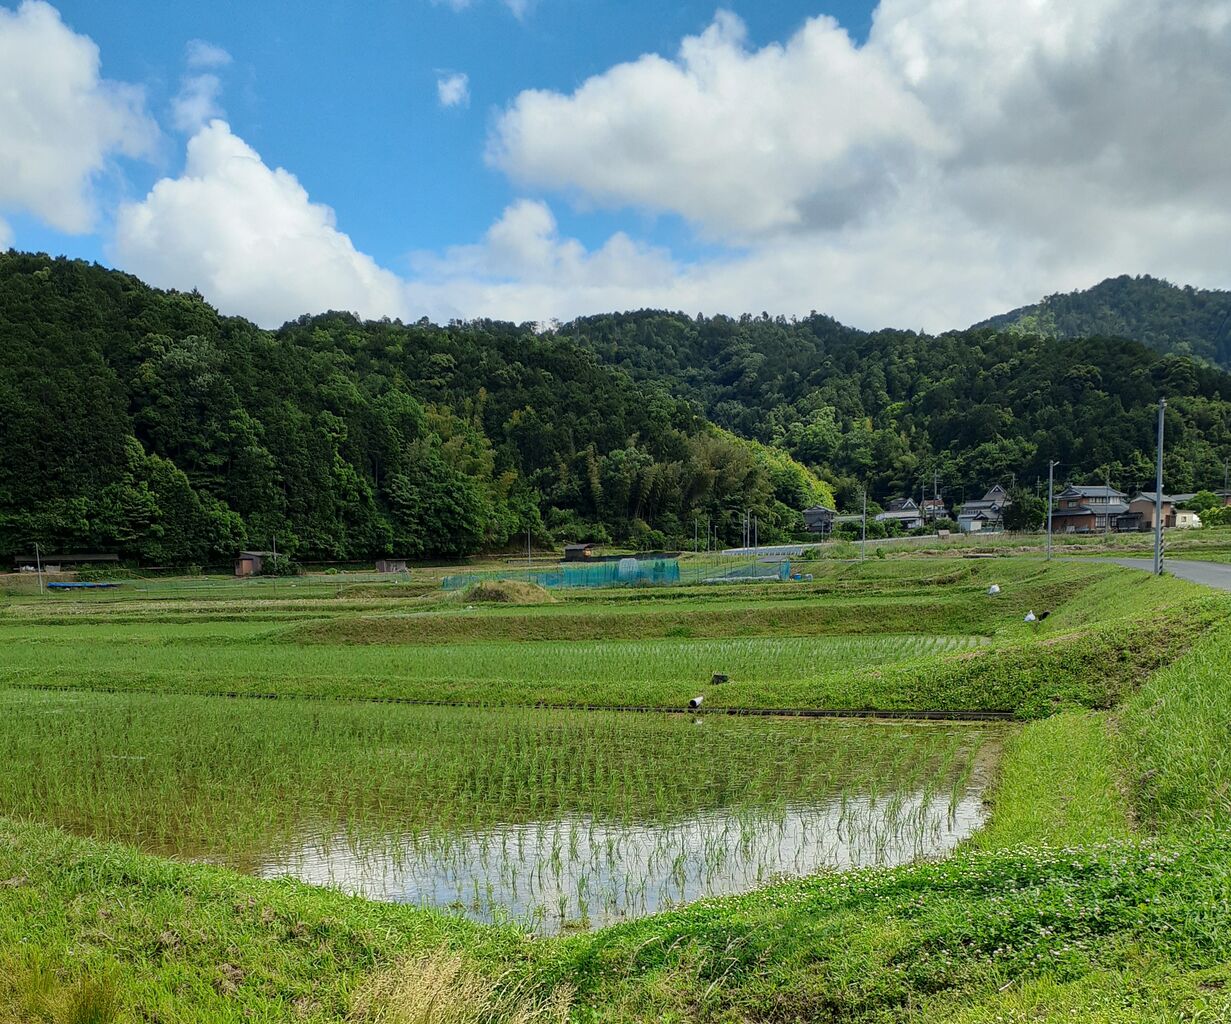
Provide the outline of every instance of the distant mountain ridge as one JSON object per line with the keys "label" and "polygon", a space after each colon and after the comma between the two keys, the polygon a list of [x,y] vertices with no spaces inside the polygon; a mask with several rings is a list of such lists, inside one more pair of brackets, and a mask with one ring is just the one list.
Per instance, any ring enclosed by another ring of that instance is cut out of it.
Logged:
{"label": "distant mountain ridge", "polygon": [[973,327],[1013,330],[1060,338],[1093,337],[1120,337],[1136,340],[1161,353],[1192,356],[1231,369],[1231,291],[1207,290],[1178,286],[1154,277],[1121,275],[1083,291],[1054,294],[1037,303],[990,318]]}

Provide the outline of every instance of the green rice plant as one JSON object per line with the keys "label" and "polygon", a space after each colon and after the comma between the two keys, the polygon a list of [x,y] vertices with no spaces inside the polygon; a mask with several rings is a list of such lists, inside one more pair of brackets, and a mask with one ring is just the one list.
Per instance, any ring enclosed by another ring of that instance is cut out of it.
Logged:
{"label": "green rice plant", "polygon": [[615,907],[619,915],[651,911],[661,903],[761,883],[770,873],[874,862],[891,863],[945,849],[979,824],[971,817],[950,829],[949,780],[997,728],[765,719],[662,717],[631,714],[395,707],[286,701],[269,704],[206,697],[56,693],[0,690],[0,815],[28,817],[182,858],[222,862],[264,875],[289,874],[382,897],[445,905],[459,902],[485,920],[502,910],[524,919],[565,902],[554,923],[597,916],[596,893],[643,873],[651,885],[635,905]]}

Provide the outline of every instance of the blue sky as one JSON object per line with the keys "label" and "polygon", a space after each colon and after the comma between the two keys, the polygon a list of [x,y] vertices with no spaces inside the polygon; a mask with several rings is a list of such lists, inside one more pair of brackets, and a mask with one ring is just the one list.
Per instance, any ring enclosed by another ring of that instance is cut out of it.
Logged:
{"label": "blue sky", "polygon": [[[330,204],[357,245],[387,267],[401,268],[410,249],[436,249],[478,237],[519,192],[482,158],[491,118],[525,88],[570,91],[590,76],[649,52],[674,53],[682,37],[705,29],[719,7],[713,2],[656,3],[649,0],[540,0],[519,19],[499,0],[476,0],[463,11],[429,0],[372,0],[359,5],[326,1],[197,3],[61,0],[56,5],[68,26],[99,44],[104,77],[145,85],[151,110],[164,119],[184,72],[184,51],[190,40],[203,39],[224,48],[234,59],[222,72],[222,103],[234,131],[257,149],[268,164],[291,168],[315,200]],[[783,1],[721,4],[742,16],[757,47],[785,39],[808,18],[824,13],[835,18],[860,42],[866,37],[875,4],[869,0]],[[15,224],[23,246],[107,261],[100,236],[68,237],[26,217]],[[573,215],[567,203],[556,210],[563,229],[590,245],[599,244],[626,221],[629,212]],[[685,256],[707,251],[675,217],[634,215],[638,231]],[[167,145],[157,166],[134,160],[124,164],[129,192],[145,192],[158,175],[177,172],[184,155]],[[435,87],[440,72],[463,72],[469,78],[470,106],[443,110]]]}
{"label": "blue sky", "polygon": [[1207,288],[1231,285],[1231,0],[732,0],[728,3],[571,0],[373,0],[367,3],[0,0],[0,245],[102,260],[163,287],[198,288],[222,310],[269,324],[331,307],[407,319],[493,317],[543,322],[596,312],[651,307],[710,313],[828,313],[856,326],[947,329],[1118,273],[1146,273]]}

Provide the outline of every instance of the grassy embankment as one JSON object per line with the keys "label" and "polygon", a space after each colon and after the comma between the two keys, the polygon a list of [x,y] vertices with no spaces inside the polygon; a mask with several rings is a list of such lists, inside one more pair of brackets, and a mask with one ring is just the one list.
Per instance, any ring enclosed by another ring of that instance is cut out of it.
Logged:
{"label": "grassy embankment", "polygon": [[[1037,632],[1022,636],[1013,615],[977,598],[985,578],[919,603],[914,612],[952,604],[959,634],[991,637],[984,647],[847,673],[849,700],[891,693],[894,681],[917,687],[911,696],[963,696],[972,705],[992,694],[1029,716],[1061,712],[1021,728],[1004,757],[991,827],[965,850],[943,863],[807,879],[560,941],[530,941],[511,931],[465,925],[440,915],[369,903],[291,883],[264,883],[209,867],[185,867],[30,824],[0,824],[0,1005],[12,1020],[481,1020],[496,1016],[557,1019],[566,1006],[575,1019],[981,1020],[1217,1020],[1230,1013],[1231,954],[1231,760],[1227,756],[1231,700],[1225,684],[1231,653],[1225,601],[1172,581],[1063,567],[1052,578],[1071,596]],[[55,682],[71,665],[53,656],[41,666],[27,662],[6,685]],[[777,693],[820,695],[824,681],[796,676]],[[413,992],[433,994],[437,1016],[416,1015]],[[27,634],[24,643],[54,651],[55,642]],[[176,690],[175,668],[164,666],[161,686]],[[506,611],[475,616],[476,623],[518,616]],[[470,1008],[471,1016],[442,1017],[445,1007]],[[417,656],[429,648],[407,643],[396,649]],[[101,653],[86,640],[84,659]]]}

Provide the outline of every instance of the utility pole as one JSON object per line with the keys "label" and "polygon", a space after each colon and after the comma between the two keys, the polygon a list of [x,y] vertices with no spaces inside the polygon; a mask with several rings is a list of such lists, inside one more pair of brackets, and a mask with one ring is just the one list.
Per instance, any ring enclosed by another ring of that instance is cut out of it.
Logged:
{"label": "utility pole", "polygon": [[41,562],[41,556],[37,542],[34,547],[36,558],[36,564],[39,586],[40,595],[44,593],[43,576]]}
{"label": "utility pole", "polygon": [[[1107,465],[1105,473],[1105,485],[1108,493],[1106,498],[1110,505],[1111,494],[1110,496],[1110,464]],[[1105,521],[1104,541],[1106,544],[1106,538],[1109,532],[1110,526],[1110,513],[1104,517]]]}
{"label": "utility pole", "polygon": [[1163,571],[1164,550],[1162,513],[1163,503],[1163,460],[1166,399],[1162,397],[1159,402],[1157,428],[1157,438],[1155,508],[1155,534],[1154,575],[1161,575]]}
{"label": "utility pole", "polygon": [[865,485],[863,493],[862,528],[861,549],[861,561],[866,560],[866,540],[867,518],[867,490]]}
{"label": "utility pole", "polygon": [[1058,462],[1049,459],[1048,505],[1047,508],[1047,529],[1046,552],[1046,558],[1049,562],[1052,557],[1053,501],[1054,469]]}

